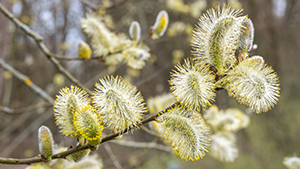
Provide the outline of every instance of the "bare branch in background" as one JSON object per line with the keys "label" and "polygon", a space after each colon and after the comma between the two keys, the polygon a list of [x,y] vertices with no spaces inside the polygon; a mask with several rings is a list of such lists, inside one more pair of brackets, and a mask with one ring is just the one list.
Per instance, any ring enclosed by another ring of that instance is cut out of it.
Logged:
{"label": "bare branch in background", "polygon": [[165,151],[166,152],[171,153],[173,152],[171,147],[167,146],[166,146],[152,142],[148,143],[150,142],[138,142],[132,141],[120,140],[116,140],[118,141],[113,141],[110,143],[118,144],[124,146],[136,148],[141,148],[152,149],[156,149],[161,151]]}
{"label": "bare branch in background", "polygon": [[[67,61],[71,60],[84,61],[85,59],[84,58],[76,57],[71,57],[59,56],[55,56],[56,59],[61,60],[67,60]],[[102,57],[92,57],[88,59],[91,60],[98,60],[100,62],[105,62]]]}
{"label": "bare branch in background", "polygon": [[0,112],[3,112],[9,114],[18,114],[27,112],[41,108],[53,106],[53,104],[51,103],[41,103],[33,105],[32,105],[16,109],[12,109],[8,107],[4,107],[0,105]]}
{"label": "bare branch in background", "polygon": [[50,52],[50,51],[43,42],[43,38],[38,34],[32,30],[26,25],[24,24],[19,20],[10,12],[0,3],[0,10],[3,14],[17,25],[28,35],[34,39],[39,47],[42,51],[47,57],[55,66],[58,70],[60,72],[67,77],[70,81],[74,83],[79,87],[83,89],[89,93],[90,94],[93,92],[87,88],[77,79],[68,71],[65,69],[55,57],[56,55]]}
{"label": "bare branch in background", "polygon": [[122,169],[122,167],[118,161],[116,157],[113,153],[109,145],[107,143],[106,145],[105,143],[104,148],[106,151],[108,155],[112,161],[114,165],[117,169]]}
{"label": "bare branch in background", "polygon": [[139,127],[146,132],[152,135],[160,138],[162,136],[160,134],[153,131],[144,126]]}
{"label": "bare branch in background", "polygon": [[[9,65],[2,59],[0,57],[0,66],[6,70],[10,72],[18,79],[26,85],[33,91],[45,100],[50,103],[53,103],[54,101],[52,97],[48,95],[45,91],[31,81],[29,77],[24,75]],[[0,5],[1,7],[1,3]]]}
{"label": "bare branch in background", "polygon": [[[11,141],[9,145],[6,145],[5,149],[1,151],[0,155],[3,156],[7,156],[11,154],[27,137],[33,132],[43,123],[50,118],[53,117],[52,113],[48,112],[45,112],[28,125],[18,136]],[[0,163],[2,163],[1,161],[6,158],[1,158],[0,156]],[[23,160],[25,160],[23,164],[28,164],[26,159]],[[15,163],[10,163],[13,164],[17,164]],[[12,162],[9,160],[8,160],[8,161]],[[17,160],[16,162],[18,163]],[[10,159],[9,157],[8,159]]]}
{"label": "bare branch in background", "polygon": [[95,11],[98,10],[107,10],[112,9],[123,4],[128,1],[131,1],[129,0],[120,0],[107,7],[104,7],[98,6],[94,4],[88,0],[81,0],[82,3],[86,5],[90,8]]}
{"label": "bare branch in background", "polygon": [[[5,164],[28,164],[41,162],[43,161],[41,157],[39,156],[35,156],[37,157],[22,159],[4,158],[0,157],[0,163]],[[76,147],[57,154],[52,155],[52,159],[63,158],[64,158],[69,155],[76,152],[90,148],[93,148],[89,145],[85,145],[81,146],[79,145]],[[175,107],[178,102],[176,102],[164,110],[159,112],[144,119],[141,123],[137,124],[137,127],[141,126],[148,123],[148,122],[153,121],[159,116],[163,114],[168,110]],[[126,133],[132,130],[132,128],[131,127],[128,131],[127,127],[126,129],[118,133],[114,133],[107,136],[103,138],[102,139],[100,144],[104,143],[108,141],[112,140],[118,136]]]}

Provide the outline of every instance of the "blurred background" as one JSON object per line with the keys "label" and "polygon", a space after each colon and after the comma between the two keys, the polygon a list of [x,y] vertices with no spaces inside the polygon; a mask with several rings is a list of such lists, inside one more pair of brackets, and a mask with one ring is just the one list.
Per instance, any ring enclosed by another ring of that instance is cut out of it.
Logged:
{"label": "blurred background", "polygon": [[[218,1],[210,0],[158,0],[154,1],[142,0],[127,0],[123,3],[119,4],[119,0],[0,0],[3,5],[25,24],[27,25],[44,38],[44,42],[51,52],[68,57],[78,57],[77,50],[77,41],[81,39],[89,41],[80,26],[80,19],[86,16],[86,14],[95,11],[105,14],[106,22],[113,32],[124,32],[127,36],[130,23],[135,20],[140,23],[142,30],[142,38],[146,38],[145,42],[150,48],[151,57],[147,62],[145,67],[139,71],[131,69],[125,64],[120,64],[116,66],[108,66],[96,60],[83,61],[75,60],[70,61],[60,60],[61,64],[74,76],[88,88],[93,90],[95,82],[106,75],[110,74],[123,76],[136,86],[146,100],[151,97],[168,93],[170,73],[177,61],[182,62],[184,58],[191,57],[191,52],[190,42],[193,29],[202,13],[213,6],[229,2],[241,6],[244,10],[243,14],[248,16],[252,21],[255,29],[254,42],[259,47],[251,53],[261,55],[267,64],[273,67],[278,74],[280,80],[281,96],[277,105],[271,110],[265,113],[250,115],[251,121],[248,127],[237,132],[237,146],[239,154],[234,162],[221,162],[207,155],[204,159],[192,162],[181,161],[180,158],[171,153],[152,149],[137,149],[108,143],[119,164],[124,168],[144,168],[148,169],[171,168],[177,169],[186,168],[211,168],[230,169],[234,168],[277,169],[286,168],[282,163],[285,156],[300,155],[299,145],[300,141],[299,133],[300,109],[300,33],[300,0],[222,0]],[[0,68],[0,157],[8,157],[23,158],[38,155],[38,146],[37,131],[40,125],[48,125],[54,136],[55,142],[66,147],[71,145],[75,146],[76,140],[59,134],[59,129],[55,125],[52,106],[45,104],[45,101],[9,73]],[[32,81],[43,89],[54,98],[62,87],[73,84],[59,72],[41,51],[33,39],[28,36],[10,20],[0,13],[0,57],[16,69],[29,77]],[[157,13],[162,10],[167,10],[170,19],[168,29],[164,36],[157,40],[147,38],[150,27],[154,24]],[[230,98],[225,90],[217,92],[216,105],[221,109],[232,108],[234,107],[246,112],[247,108],[238,104],[234,98]],[[151,141],[155,137],[141,130],[123,136],[135,141]],[[99,154],[102,159],[105,168],[115,168],[114,162],[109,156],[102,145],[95,153]],[[28,111],[20,109],[32,105],[42,105],[38,108]],[[4,107],[23,112],[14,114],[3,111]],[[25,168],[25,165],[19,166],[0,165],[0,168]],[[105,10],[100,7],[113,5],[118,4]]]}

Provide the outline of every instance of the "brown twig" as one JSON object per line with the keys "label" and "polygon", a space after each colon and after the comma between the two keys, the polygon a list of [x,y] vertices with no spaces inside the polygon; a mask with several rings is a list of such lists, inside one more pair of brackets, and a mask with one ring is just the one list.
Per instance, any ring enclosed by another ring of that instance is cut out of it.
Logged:
{"label": "brown twig", "polygon": [[136,83],[135,84],[136,87],[138,87],[151,80],[155,78],[161,74],[165,69],[169,68],[170,65],[171,67],[171,63],[166,63],[165,65],[153,73],[150,73],[152,74],[146,77],[146,78],[141,80]]}
{"label": "brown twig", "polygon": [[31,111],[39,108],[53,106],[53,104],[51,103],[40,103],[38,104],[32,105],[21,108],[16,109],[12,109],[8,107],[4,107],[0,105],[0,112],[3,112],[9,114],[17,114]]}
{"label": "brown twig", "polygon": [[39,116],[25,128],[21,131],[21,133],[12,140],[9,144],[5,146],[4,151],[3,149],[0,153],[1,156],[5,156],[5,157],[10,155],[19,145],[23,143],[25,139],[27,139],[29,135],[39,127],[40,127],[42,123],[43,123],[50,118],[53,117],[53,114],[50,112],[45,111],[45,113],[43,113]]}
{"label": "brown twig", "polygon": [[[32,82],[28,76],[26,76],[15,69],[9,65],[2,59],[0,57],[0,66],[6,70],[12,73],[17,79],[21,81],[30,88],[30,89],[36,93],[49,103],[53,103],[54,101],[52,97],[48,95],[45,91],[38,86]],[[1,3],[0,5],[1,7]]]}
{"label": "brown twig", "polygon": [[0,156],[0,163],[5,164],[26,164],[30,165],[31,163],[35,163],[42,162],[41,157],[37,156],[35,157],[23,159],[7,158],[1,158]]}
{"label": "brown twig", "polygon": [[[8,136],[19,127],[25,123],[30,117],[32,117],[33,112],[28,112],[30,113],[21,113],[21,115],[15,118],[14,119],[10,124],[5,127],[1,129],[0,134],[0,139],[1,141],[10,137]],[[42,116],[44,114],[43,112]],[[0,155],[1,157],[1,152]]]}
{"label": "brown twig", "polygon": [[171,148],[167,146],[162,145],[154,142],[141,142],[129,141],[123,140],[117,140],[119,141],[114,141],[110,142],[112,143],[124,146],[136,148],[142,148],[151,149],[155,149],[167,152],[173,152]]}
{"label": "brown twig", "polygon": [[[59,56],[55,56],[56,59],[61,60],[68,60],[68,61],[72,60],[73,62],[73,60],[78,61],[82,61],[86,60],[85,58],[75,57],[71,57]],[[106,61],[102,58],[104,57],[92,57],[87,60],[97,60],[100,62],[104,62]]]}
{"label": "brown twig", "polygon": [[[29,36],[33,38],[36,42],[38,46],[44,54],[55,66],[55,67],[71,81],[88,92],[89,93],[91,93],[91,91],[85,87],[74,77],[63,67],[57,59],[59,56],[56,55],[50,52],[50,51],[46,46],[43,41],[43,40],[42,36],[31,30],[28,26],[24,24],[19,20],[15,17],[0,3],[0,11],[8,18],[12,21],[18,26]],[[4,158],[0,157],[0,163],[7,164],[28,164],[40,162],[43,162],[42,158],[40,155],[35,157],[22,159],[6,158]],[[63,158],[73,153],[86,149],[91,148],[91,146],[90,145],[86,145],[80,146],[80,145],[76,147],[57,154],[52,155],[52,159]],[[137,124],[137,128],[138,127],[156,119],[158,116],[162,114],[167,110],[173,107],[178,103],[176,102],[163,111],[161,111],[156,114],[152,115],[145,119],[140,123]],[[118,136],[128,132],[129,131],[133,129],[134,128],[126,128],[126,129],[118,133],[114,133],[107,136],[103,138],[100,144],[104,143],[108,141],[112,140]],[[105,7],[105,9],[110,9],[122,4],[128,1],[129,0],[124,0],[116,3],[108,7]],[[29,78],[24,75],[24,77],[21,76],[24,81]],[[50,101],[53,102],[53,99]],[[2,61],[5,63],[3,60]],[[49,101],[51,100],[46,100]]]}
{"label": "brown twig", "polygon": [[[38,156],[35,157],[23,159],[4,158],[1,158],[0,156],[0,163],[5,164],[28,164],[42,162],[42,158]],[[52,159],[63,158],[71,154],[82,150],[87,149],[91,147],[90,145],[86,145],[80,146],[80,145],[76,147],[57,154],[52,155]],[[174,108],[178,103],[177,101],[170,106],[164,110],[159,112],[155,114],[150,116],[142,121],[142,122],[137,124],[138,127],[152,121],[156,120],[157,117],[163,114],[169,109]],[[101,144],[106,142],[112,140],[118,136],[123,134],[133,129],[131,127],[128,131],[127,127],[126,129],[118,133],[114,133],[104,137],[100,143]]]}
{"label": "brown twig", "polygon": [[[156,119],[157,117],[165,113],[165,111],[169,110],[170,109],[175,107],[178,103],[179,102],[176,102],[174,103],[170,106],[164,110],[157,113],[151,116],[150,116],[142,121],[142,122],[137,124],[137,128],[138,127],[145,124],[150,122],[151,121],[157,120]],[[111,140],[120,135],[123,133],[125,133],[131,130],[130,128],[128,131],[127,127],[126,129],[118,133],[114,133],[107,136],[103,138],[100,144],[108,141]]]}
{"label": "brown twig", "polygon": [[161,137],[161,135],[160,134],[156,132],[151,130],[144,126],[139,127],[146,132],[156,137]]}
{"label": "brown twig", "polygon": [[105,144],[104,147],[109,157],[112,161],[114,165],[117,169],[122,169],[122,167],[118,161],[116,157],[113,153],[109,145],[107,144]]}
{"label": "brown twig", "polygon": [[0,3],[0,11],[8,18],[12,21],[23,30],[26,34],[34,39],[38,46],[47,58],[52,62],[59,72],[60,72],[67,77],[70,81],[74,83],[81,88],[82,88],[85,90],[90,94],[93,92],[81,84],[82,83],[77,79],[69,72],[65,69],[55,57],[57,57],[58,56],[54,54],[50,52],[50,51],[46,46],[43,41],[43,37],[38,34],[32,30],[26,25],[24,24],[18,19]]}
{"label": "brown twig", "polygon": [[98,10],[107,10],[115,8],[115,7],[119,6],[128,1],[131,1],[129,0],[124,0],[116,2],[111,5],[107,7],[102,7],[94,4],[88,0],[81,0],[82,3],[86,5],[90,8],[95,11]]}
{"label": "brown twig", "polygon": [[99,9],[103,9],[107,10],[112,9],[118,6],[120,6],[128,1],[131,1],[129,0],[121,0],[123,1],[119,1],[115,3],[108,7],[101,8]]}
{"label": "brown twig", "polygon": [[94,4],[88,0],[81,0],[81,2],[93,10],[98,10],[100,7]]}

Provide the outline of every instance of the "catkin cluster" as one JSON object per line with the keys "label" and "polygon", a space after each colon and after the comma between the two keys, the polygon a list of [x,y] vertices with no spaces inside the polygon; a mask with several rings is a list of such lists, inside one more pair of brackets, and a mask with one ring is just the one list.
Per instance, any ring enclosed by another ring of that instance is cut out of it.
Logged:
{"label": "catkin cluster", "polygon": [[[164,111],[161,111],[162,106],[150,107],[150,111],[160,111],[160,115],[156,120],[156,128],[181,159],[188,160],[197,160],[207,153],[212,141],[213,156],[223,161],[233,161],[237,155],[236,149],[229,147],[234,147],[234,137],[230,132],[246,127],[250,121],[238,111],[234,110],[216,113],[208,110],[203,119],[200,112],[211,106],[215,100],[216,90],[227,89],[229,96],[236,98],[239,103],[247,106],[256,113],[265,112],[276,105],[279,97],[279,80],[273,69],[265,64],[264,59],[260,56],[250,56],[249,52],[253,49],[254,27],[251,20],[246,16],[242,16],[242,9],[231,5],[223,5],[209,10],[200,18],[193,33],[191,45],[193,57],[185,60],[183,64],[177,64],[171,74],[170,85],[170,90],[177,102]],[[83,144],[85,139],[91,146],[99,146],[103,128],[102,124],[109,129],[120,134],[125,130],[135,128],[140,124],[144,114],[147,110],[141,94],[137,89],[126,80],[118,76],[107,76],[96,83],[94,92],[91,97],[83,90],[73,86],[62,88],[54,103],[54,112],[56,123],[64,135],[79,138],[79,144]],[[129,30],[130,40],[124,34],[113,34],[99,19],[92,15],[88,15],[81,22],[83,29],[91,39],[91,45],[94,53],[104,59],[106,64],[116,64],[122,61],[132,68],[141,69],[150,56],[148,47],[141,42],[141,29],[138,22],[132,22]],[[151,29],[151,38],[156,39],[165,33],[169,21],[167,11],[161,11],[158,15],[154,25]],[[225,147],[229,148],[225,152],[216,151]],[[211,130],[207,123],[211,126],[215,134],[211,136]],[[85,58],[90,58],[90,51],[88,50],[88,56],[81,56]],[[167,100],[172,100],[168,94]],[[86,45],[81,42],[80,47]],[[223,145],[224,141],[228,144]]]}

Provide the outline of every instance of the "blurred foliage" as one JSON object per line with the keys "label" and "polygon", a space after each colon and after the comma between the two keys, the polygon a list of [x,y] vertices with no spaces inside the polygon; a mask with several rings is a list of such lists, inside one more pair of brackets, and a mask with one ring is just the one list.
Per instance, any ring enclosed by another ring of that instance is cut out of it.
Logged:
{"label": "blurred foliage", "polygon": [[[262,0],[258,1],[234,0],[177,0],[172,4],[170,0],[149,1],[145,0],[132,0],[110,9],[96,11],[105,15],[104,19],[109,29],[118,32],[128,33],[129,27],[132,21],[139,21],[141,28],[141,39],[148,36],[149,29],[153,24],[159,11],[166,10],[169,16],[169,28],[163,37],[157,40],[146,39],[145,43],[149,46],[151,55],[144,68],[138,72],[132,70],[125,64],[108,67],[104,64],[95,60],[83,61],[60,61],[64,66],[77,78],[89,88],[93,88],[95,82],[108,74],[119,75],[125,77],[140,90],[146,100],[150,97],[167,93],[169,89],[168,81],[170,77],[169,73],[175,64],[190,56],[190,41],[193,28],[201,14],[207,9],[226,2],[231,2],[241,6],[252,21],[255,26],[254,43],[258,45],[258,50],[251,51],[253,55],[259,53],[265,60],[278,74],[281,85],[281,97],[274,109],[259,115],[254,114],[250,116],[251,120],[249,127],[237,132],[237,145],[239,152],[237,159],[231,163],[224,163],[217,161],[209,156],[205,156],[203,160],[186,163],[174,155],[154,150],[142,150],[112,146],[116,156],[123,167],[132,168],[179,168],[218,168],[222,169],[243,168],[251,168],[262,169],[266,168],[279,169],[284,168],[283,161],[284,157],[300,154],[298,128],[300,104],[299,56],[300,50],[299,32],[300,22],[300,0]],[[83,32],[80,26],[80,18],[85,17],[87,12],[91,12],[91,8],[77,0],[50,1],[44,0],[9,0],[11,1],[0,1],[21,20],[35,31],[44,37],[45,43],[51,52],[69,57],[77,57],[77,41],[81,39],[90,42]],[[58,94],[59,88],[72,85],[68,79],[60,77],[56,69],[41,52],[34,41],[26,35],[9,20],[0,13],[0,57],[19,71],[30,77],[32,81],[41,87],[53,97]],[[26,152],[31,147],[34,154],[38,154],[37,128],[42,124],[47,125],[51,130],[55,139],[59,144],[63,139],[65,145],[75,145],[74,140],[66,139],[59,133],[54,121],[51,108],[40,108],[33,111],[15,115],[0,113],[0,157],[24,157],[22,152]],[[15,79],[2,69],[0,69],[0,105],[16,109],[41,102],[40,98],[22,83]],[[236,107],[242,110],[247,110],[244,106],[239,105],[234,98],[228,98],[226,91],[219,91],[216,99],[219,109],[225,109],[231,107]],[[152,140],[153,136],[137,130],[132,137],[135,141],[147,141]],[[112,162],[101,146],[98,151],[106,168],[114,168]],[[108,6],[119,0],[91,0],[92,3],[98,6]],[[184,4],[184,8],[178,8],[177,4]],[[40,120],[40,124],[36,125],[36,119]],[[137,156],[131,156],[127,154],[134,154]],[[44,114],[52,114],[48,117]]]}

